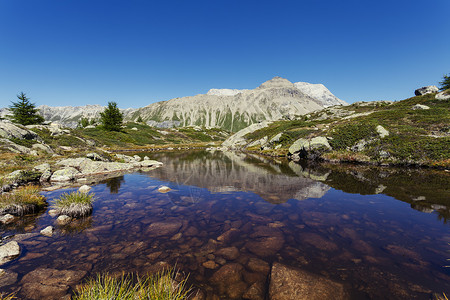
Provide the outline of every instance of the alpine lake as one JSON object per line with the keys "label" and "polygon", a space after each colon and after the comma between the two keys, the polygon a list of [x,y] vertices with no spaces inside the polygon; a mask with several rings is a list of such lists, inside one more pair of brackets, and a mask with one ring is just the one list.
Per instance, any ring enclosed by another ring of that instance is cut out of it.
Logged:
{"label": "alpine lake", "polygon": [[[62,283],[64,293],[69,293],[88,278],[100,273],[119,275],[123,273],[145,274],[172,267],[188,278],[188,285],[201,290],[196,299],[269,299],[269,289],[274,279],[273,264],[308,274],[324,286],[338,287],[348,299],[432,299],[433,295],[450,294],[450,240],[450,171],[347,165],[302,164],[237,152],[206,151],[166,152],[135,153],[165,163],[162,167],[146,172],[138,172],[104,180],[91,187],[96,198],[92,215],[63,226],[54,226],[55,219],[45,211],[23,217],[20,222],[0,227],[0,236],[6,239],[17,236],[21,247],[21,256],[0,267],[10,274],[10,281],[0,282],[0,291],[17,293],[18,298],[33,298],[36,284],[45,284],[61,271],[72,272],[75,281]],[[61,194],[78,190],[74,187],[43,192],[50,206]],[[52,237],[40,236],[39,231],[51,224],[57,229]],[[288,283],[293,280],[287,271],[280,280]],[[164,185],[171,191],[163,193],[157,190]]]}

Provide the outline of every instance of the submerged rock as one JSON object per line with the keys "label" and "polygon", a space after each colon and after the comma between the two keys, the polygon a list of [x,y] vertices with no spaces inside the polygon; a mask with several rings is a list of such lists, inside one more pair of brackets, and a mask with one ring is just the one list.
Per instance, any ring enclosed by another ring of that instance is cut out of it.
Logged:
{"label": "submerged rock", "polygon": [[66,215],[61,215],[57,218],[56,223],[59,225],[66,225],[70,222],[72,218]]}
{"label": "submerged rock", "polygon": [[2,265],[14,259],[18,256],[20,255],[20,248],[19,244],[15,241],[12,241],[4,245],[0,246],[0,265]]}
{"label": "submerged rock", "polygon": [[45,236],[50,237],[53,235],[54,228],[52,226],[48,226],[39,232],[41,233],[41,234]]}
{"label": "submerged rock", "polygon": [[8,270],[0,269],[0,288],[6,286],[14,284],[17,281],[18,275],[16,272],[13,272]]}
{"label": "submerged rock", "polygon": [[91,187],[87,185],[84,185],[80,187],[79,190],[80,192],[84,193],[88,193],[91,189]]}
{"label": "submerged rock", "polygon": [[147,230],[147,234],[152,237],[157,237],[161,236],[172,235],[178,232],[182,225],[182,223],[176,221],[172,222],[166,221],[168,222],[157,222],[153,223],[149,226]]}
{"label": "submerged rock", "polygon": [[279,263],[274,263],[271,272],[271,278],[269,286],[269,300],[325,300],[329,299],[336,300],[348,298],[341,283],[338,283],[324,277],[301,270],[286,266]]}

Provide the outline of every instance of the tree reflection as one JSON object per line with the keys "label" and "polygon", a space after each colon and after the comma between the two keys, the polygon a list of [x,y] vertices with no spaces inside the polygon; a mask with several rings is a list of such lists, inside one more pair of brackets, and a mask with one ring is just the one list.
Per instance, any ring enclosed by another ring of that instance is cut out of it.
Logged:
{"label": "tree reflection", "polygon": [[122,182],[124,182],[124,176],[118,176],[120,177],[116,177],[106,180],[105,183],[106,185],[109,189],[111,194],[116,194],[119,192]]}

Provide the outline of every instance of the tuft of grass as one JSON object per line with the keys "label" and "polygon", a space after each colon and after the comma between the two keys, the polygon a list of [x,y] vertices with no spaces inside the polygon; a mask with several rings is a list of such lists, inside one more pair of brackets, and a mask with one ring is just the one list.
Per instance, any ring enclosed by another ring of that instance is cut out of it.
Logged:
{"label": "tuft of grass", "polygon": [[9,300],[18,299],[17,296],[16,298],[14,293],[6,294],[0,293],[0,300]]}
{"label": "tuft of grass", "polygon": [[32,185],[28,185],[19,188],[10,193],[4,193],[0,195],[0,214],[5,214],[7,213],[15,215],[23,215],[28,213],[32,213],[46,206],[45,197],[39,194],[39,187]]}
{"label": "tuft of grass", "polygon": [[56,200],[53,206],[57,211],[59,215],[67,215],[73,217],[81,217],[86,216],[92,213],[93,208],[92,204],[95,199],[94,194],[84,193],[77,191],[78,192],[65,193],[61,195],[59,199]]}
{"label": "tuft of grass", "polygon": [[122,275],[119,279],[107,274],[99,275],[95,278],[90,279],[84,284],[80,286],[72,299],[77,300],[104,299],[112,299],[123,300],[127,299],[178,300],[187,299],[190,293],[190,288],[186,288],[186,278],[180,281],[176,281],[175,277],[179,274],[172,269],[170,270],[164,270],[154,275],[141,277],[137,275]]}

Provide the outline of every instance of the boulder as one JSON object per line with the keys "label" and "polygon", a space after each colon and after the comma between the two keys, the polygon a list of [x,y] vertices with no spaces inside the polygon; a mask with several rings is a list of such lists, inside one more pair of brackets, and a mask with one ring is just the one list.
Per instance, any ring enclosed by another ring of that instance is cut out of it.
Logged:
{"label": "boulder", "polygon": [[0,122],[0,137],[8,139],[14,138],[19,139],[36,140],[40,140],[39,136],[34,132],[24,129],[8,121],[2,120]]}
{"label": "boulder", "polygon": [[259,226],[255,228],[255,232],[250,235],[250,239],[244,246],[251,252],[260,257],[266,257],[275,255],[283,246],[285,241],[282,232],[278,229],[272,228],[265,226]]}
{"label": "boulder", "polygon": [[228,260],[234,260],[238,258],[239,256],[239,251],[236,247],[232,246],[234,247],[229,247],[220,249],[215,253],[216,255],[221,256],[227,259]]}
{"label": "boulder", "polygon": [[50,154],[54,154],[54,152],[51,148],[51,147],[45,144],[44,144],[37,143],[32,145],[32,149],[38,151],[44,152]]}
{"label": "boulder", "polygon": [[78,192],[87,193],[91,190],[91,187],[87,185],[85,185],[81,186],[78,190],[80,191]]}
{"label": "boulder", "polygon": [[134,155],[133,157],[136,162],[138,162],[142,160],[143,159],[139,156],[138,155]]}
{"label": "boulder", "polygon": [[51,175],[50,180],[52,182],[64,182],[73,180],[78,176],[82,174],[76,169],[72,167],[66,167],[64,168],[56,171]]}
{"label": "boulder", "polygon": [[20,255],[20,247],[16,241],[12,241],[8,243],[1,246],[0,247],[0,265],[2,265],[14,259],[18,256]]}
{"label": "boulder", "polygon": [[178,232],[182,225],[182,223],[178,221],[172,221],[174,222],[167,221],[163,221],[165,222],[155,222],[150,225],[147,229],[146,233],[151,237],[157,237],[161,236],[172,235],[171,236]]}
{"label": "boulder", "polygon": [[450,88],[449,90],[443,91],[437,94],[436,94],[435,98],[438,100],[449,100],[450,98]]}
{"label": "boulder", "polygon": [[415,90],[415,95],[418,96],[424,95],[432,93],[436,93],[440,90],[435,86],[427,86]]}
{"label": "boulder", "polygon": [[265,298],[266,289],[265,288],[265,284],[262,282],[256,282],[252,284],[243,295],[243,299],[256,300],[264,300]]}
{"label": "boulder", "polygon": [[21,281],[22,287],[21,294],[27,299],[60,299],[64,297],[68,294],[70,287],[75,287],[86,275],[87,271],[63,270],[59,270],[47,268],[38,268],[25,275]]}
{"label": "boulder", "polygon": [[33,168],[33,170],[43,173],[44,171],[52,169],[51,168],[51,167],[49,163],[45,163],[38,165]]}
{"label": "boulder", "polygon": [[417,104],[413,106],[412,109],[413,110],[426,110],[430,109],[430,107],[425,105],[419,104]]}
{"label": "boulder", "polygon": [[40,231],[40,235],[41,234],[45,236],[50,237],[53,235],[54,228],[51,226],[47,226],[47,227]]}
{"label": "boulder", "polygon": [[101,156],[96,153],[88,153],[87,155],[86,153],[86,158],[96,161],[105,161]]}
{"label": "boulder", "polygon": [[294,154],[301,151],[308,151],[324,147],[324,148],[331,149],[331,146],[330,146],[326,137],[315,137],[311,139],[310,140],[302,138],[301,138],[297,140],[290,146],[289,150],[288,150],[290,154]]}
{"label": "boulder", "polygon": [[10,214],[7,214],[0,217],[0,223],[5,224],[9,224],[13,222],[14,220],[14,216]]}
{"label": "boulder", "polygon": [[[228,297],[234,299],[239,298],[246,291],[247,285],[242,281],[243,277],[243,273],[244,269],[243,266],[237,263],[230,263],[226,264],[214,273],[210,280],[213,285],[217,286],[220,293],[227,293]],[[245,286],[242,289],[242,284]]]}
{"label": "boulder", "polygon": [[66,215],[61,215],[56,219],[56,223],[59,225],[63,226],[69,224],[72,219],[72,218]]}
{"label": "boulder", "polygon": [[268,126],[271,122],[264,121],[262,122],[253,124],[239,131],[228,138],[222,143],[222,146],[226,148],[240,148],[244,146],[248,143],[246,139],[245,140],[245,135]]}
{"label": "boulder", "polygon": [[2,147],[14,153],[24,154],[31,155],[37,155],[37,153],[35,150],[31,150],[31,149],[24,146],[19,145],[5,138],[0,138],[0,145],[4,146]]}
{"label": "boulder", "polygon": [[[0,288],[2,288],[2,287],[14,284],[17,280],[18,276],[18,273],[14,272],[8,270],[0,269]],[[6,299],[5,297],[4,299]]]}
{"label": "boulder", "polygon": [[384,127],[380,125],[379,124],[376,128],[377,133],[379,134],[380,138],[385,138],[383,137],[389,136],[389,131],[384,128]]}
{"label": "boulder", "polygon": [[344,299],[348,299],[342,284],[331,280],[319,275],[314,274],[275,262],[272,267],[269,288],[269,300],[324,300],[331,299],[335,300]]}

